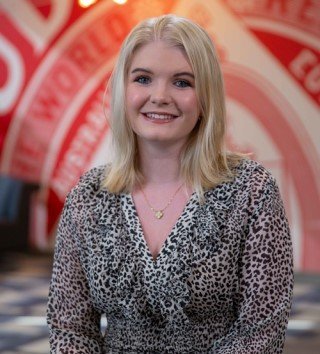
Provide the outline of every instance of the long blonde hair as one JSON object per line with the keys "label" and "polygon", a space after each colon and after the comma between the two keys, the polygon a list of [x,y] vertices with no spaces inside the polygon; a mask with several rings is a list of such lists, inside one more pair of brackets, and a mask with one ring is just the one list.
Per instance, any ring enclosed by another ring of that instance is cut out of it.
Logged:
{"label": "long blonde hair", "polygon": [[163,40],[183,50],[189,61],[195,77],[195,88],[200,108],[200,119],[190,136],[184,150],[181,155],[181,173],[187,184],[196,191],[200,199],[202,199],[204,190],[210,189],[223,182],[231,180],[233,176],[233,166],[239,162],[242,155],[227,153],[225,146],[226,117],[224,87],[222,75],[215,48],[209,36],[200,26],[188,19],[172,15],[166,15],[148,19],[137,25],[129,34],[122,45],[118,59],[109,82],[109,87],[111,95],[110,108],[110,126],[112,131],[113,151],[113,159],[102,185],[113,193],[130,192],[135,184],[142,178],[139,168],[138,150],[136,138],[126,118],[125,103],[125,88],[128,72],[133,56],[137,49],[148,43],[158,40]]}

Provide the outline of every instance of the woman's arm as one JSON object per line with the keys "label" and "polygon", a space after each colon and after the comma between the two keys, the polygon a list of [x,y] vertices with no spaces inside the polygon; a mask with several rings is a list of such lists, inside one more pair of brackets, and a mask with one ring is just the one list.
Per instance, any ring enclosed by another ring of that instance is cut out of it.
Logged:
{"label": "woman's arm", "polygon": [[81,265],[76,241],[77,231],[72,218],[72,205],[70,195],[67,199],[59,225],[55,250],[52,278],[50,286],[47,313],[47,320],[50,332],[50,353],[79,354],[85,354],[102,353],[102,338],[100,330],[100,314],[96,312],[92,305],[87,280]]}
{"label": "woman's arm", "polygon": [[292,248],[288,224],[278,188],[273,179],[268,173],[264,172],[266,177],[264,184],[254,183],[247,212],[249,217],[246,237],[239,266],[239,291],[234,305],[237,310],[237,319],[227,335],[216,342],[213,353],[220,354],[273,354],[282,353],[292,297],[293,277]]}

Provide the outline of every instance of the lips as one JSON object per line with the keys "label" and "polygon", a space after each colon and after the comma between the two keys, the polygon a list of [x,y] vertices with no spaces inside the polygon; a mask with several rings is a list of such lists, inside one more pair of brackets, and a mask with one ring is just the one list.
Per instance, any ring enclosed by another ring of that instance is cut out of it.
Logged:
{"label": "lips", "polygon": [[147,113],[143,113],[143,114],[147,119],[155,121],[160,121],[158,122],[164,121],[170,121],[178,117],[177,115],[174,115],[170,113],[149,112],[148,112]]}

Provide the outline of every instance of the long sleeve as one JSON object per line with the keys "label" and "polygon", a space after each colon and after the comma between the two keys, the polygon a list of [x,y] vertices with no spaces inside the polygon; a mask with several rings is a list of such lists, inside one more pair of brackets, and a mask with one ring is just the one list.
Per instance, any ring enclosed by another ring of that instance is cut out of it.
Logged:
{"label": "long sleeve", "polygon": [[50,336],[50,353],[76,354],[85,354],[102,353],[102,338],[100,330],[100,314],[96,312],[92,305],[86,277],[82,268],[78,250],[77,235],[78,231],[73,220],[73,209],[70,194],[65,204],[59,226],[55,250],[53,270],[49,293],[47,312],[47,321],[49,326]]}
{"label": "long sleeve", "polygon": [[293,279],[292,249],[289,229],[278,187],[271,176],[264,169],[264,184],[254,183],[248,199],[249,200],[246,211],[248,218],[246,232],[239,264],[239,290],[234,302],[237,318],[228,334],[215,343],[212,353],[219,354],[273,354],[282,353],[292,297]]}

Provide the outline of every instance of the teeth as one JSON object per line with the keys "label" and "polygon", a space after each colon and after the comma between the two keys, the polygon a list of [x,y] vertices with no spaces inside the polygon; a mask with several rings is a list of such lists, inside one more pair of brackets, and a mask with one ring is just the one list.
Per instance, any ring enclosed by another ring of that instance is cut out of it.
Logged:
{"label": "teeth", "polygon": [[146,113],[146,116],[151,119],[156,119],[163,120],[174,119],[174,116],[169,114],[165,114],[151,113]]}

